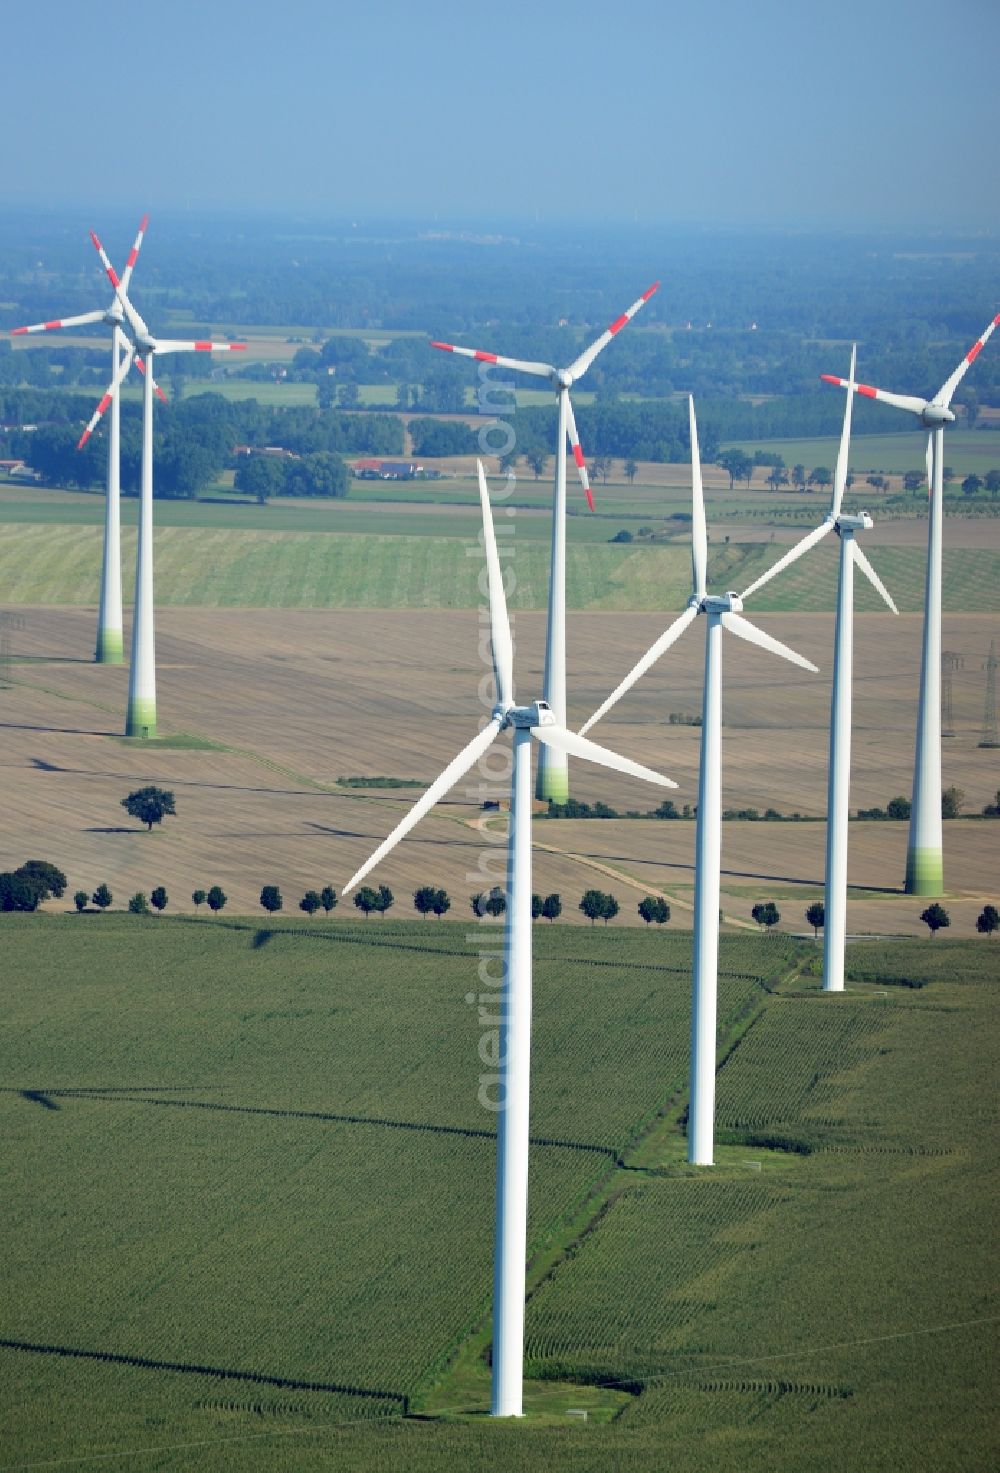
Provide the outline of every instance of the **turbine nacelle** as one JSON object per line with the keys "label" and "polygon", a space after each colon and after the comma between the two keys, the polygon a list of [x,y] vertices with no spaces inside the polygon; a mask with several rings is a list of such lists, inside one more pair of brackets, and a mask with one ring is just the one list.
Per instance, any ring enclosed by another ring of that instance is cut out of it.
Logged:
{"label": "turbine nacelle", "polygon": [[743,601],[739,594],[733,591],[729,591],[721,595],[708,595],[700,601],[700,610],[710,614],[739,613],[743,611]]}
{"label": "turbine nacelle", "polygon": [[872,529],[874,525],[873,519],[866,511],[854,516],[844,515],[839,515],[834,526],[839,534],[842,530],[857,531],[867,531]]}
{"label": "turbine nacelle", "polygon": [[557,390],[567,390],[571,387],[574,380],[571,372],[567,369],[556,369],[552,376],[552,381]]}
{"label": "turbine nacelle", "polygon": [[930,429],[941,427],[956,421],[956,415],[950,408],[928,402],[920,413],[920,417],[923,424]]}

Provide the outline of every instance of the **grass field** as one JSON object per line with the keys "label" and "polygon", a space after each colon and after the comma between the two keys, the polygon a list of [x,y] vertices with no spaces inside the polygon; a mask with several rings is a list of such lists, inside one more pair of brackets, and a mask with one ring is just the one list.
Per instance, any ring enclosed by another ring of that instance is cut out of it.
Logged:
{"label": "grass field", "polygon": [[[345,532],[318,538],[304,531],[228,530],[207,517],[201,527],[160,525],[156,546],[156,590],[159,605],[229,606],[289,608],[469,608],[478,605],[479,563],[468,555],[469,541],[461,535],[379,536],[368,530],[379,523],[374,509],[353,515],[347,506],[328,513],[331,528],[343,514]],[[682,608],[690,589],[690,554],[684,545],[627,546],[571,539],[567,557],[567,604],[572,609],[659,610]],[[0,585],[9,604],[78,604],[96,600],[101,537],[98,526],[0,524]],[[831,611],[835,605],[836,551],[826,545],[762,591],[754,604],[761,610]],[[975,587],[980,608],[1000,610],[1000,549],[945,548],[943,607],[957,612],[966,606],[966,588]],[[547,602],[549,550],[540,519],[516,551],[516,584],[510,601],[514,609],[541,609]],[[877,563],[901,611],[914,612],[922,606],[925,554],[917,547],[883,549]],[[710,564],[710,581],[717,586],[743,588],[782,551],[763,544],[716,546]],[[860,610],[877,608],[877,596],[859,581],[857,605]],[[134,534],[128,529],[122,537],[124,567],[130,570],[134,561]],[[302,514],[278,508],[278,522]],[[464,532],[466,523],[455,517],[450,533]],[[353,520],[356,535],[346,535]]]}
{"label": "grass field", "polygon": [[[817,996],[810,947],[747,935],[723,943],[719,1111],[727,1140],[711,1173],[682,1166],[690,936],[537,931],[527,1419],[519,1428],[485,1425],[494,1120],[477,1103],[476,945],[463,925],[81,917],[4,917],[5,1279],[0,1352],[4,1468],[97,1459],[157,1469],[481,1469],[498,1463],[559,1470],[738,1470],[986,1468],[995,1454],[987,1364],[999,1318],[987,1264],[996,1141],[988,1046],[1000,981],[1000,951],[945,942],[894,948],[887,976],[883,948],[852,948],[850,993],[841,1000]],[[925,974],[921,989],[892,985],[915,965]],[[591,1410],[587,1426],[566,1417],[572,1406]]]}

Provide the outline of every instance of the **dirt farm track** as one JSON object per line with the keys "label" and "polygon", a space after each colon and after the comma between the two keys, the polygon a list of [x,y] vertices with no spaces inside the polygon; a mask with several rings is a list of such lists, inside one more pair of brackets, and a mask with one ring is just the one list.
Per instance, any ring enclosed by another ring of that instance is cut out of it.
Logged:
{"label": "dirt farm track", "polygon": [[[291,910],[305,889],[331,883],[338,889],[419,791],[338,788],[337,778],[380,775],[429,781],[475,729],[484,711],[477,688],[484,673],[476,612],[237,611],[166,608],[158,614],[160,736],[184,732],[216,747],[132,746],[121,741],[128,669],[92,665],[93,609],[21,608],[0,693],[0,747],[5,793],[0,868],[41,856],[66,870],[71,891],[108,882],[118,907],[136,890],[165,884],[174,909],[191,909],[191,890],[221,883],[233,912],[254,913],[262,883],[278,883]],[[824,809],[832,617],[772,614],[758,622],[822,667],[814,677],[729,638],[724,655],[724,807],[793,810],[818,820]],[[535,889],[562,893],[566,920],[580,921],[576,901],[591,884],[613,891],[622,905],[620,921],[638,924],[634,906],[648,888],[668,894],[675,924],[685,925],[692,894],[694,824],[624,820],[536,822]],[[908,792],[919,647],[919,617],[860,614],[857,619],[853,806],[868,807]],[[598,739],[674,777],[677,806],[695,802],[699,730],[667,723],[668,714],[699,710],[703,643],[699,626],[594,733]],[[803,929],[802,911],[823,884],[824,824],[726,823],[723,834],[723,907],[735,924],[746,924],[755,899],[775,898],[788,929]],[[384,865],[376,878],[394,888],[400,913],[410,913],[410,893],[419,883],[443,884],[461,916],[470,893],[502,878],[502,835],[484,833],[477,781],[456,791]],[[944,782],[965,790],[967,812],[978,813],[1000,786],[1000,750],[979,749],[988,640],[1000,634],[1000,615],[945,614],[943,647],[965,655],[953,683],[954,731],[944,744]],[[664,625],[662,614],[575,613],[569,623],[570,724],[579,726]],[[851,930],[919,933],[921,905],[900,895],[906,836],[903,824],[857,823],[851,829]],[[982,903],[1000,896],[1000,825],[963,818],[946,825],[946,871],[953,935],[969,934]],[[654,808],[664,794],[578,763],[573,769],[573,796],[626,811]],[[126,818],[118,800],[148,781],[174,789],[178,814],[150,835]],[[527,700],[541,691],[542,614],[518,614],[518,694]]]}

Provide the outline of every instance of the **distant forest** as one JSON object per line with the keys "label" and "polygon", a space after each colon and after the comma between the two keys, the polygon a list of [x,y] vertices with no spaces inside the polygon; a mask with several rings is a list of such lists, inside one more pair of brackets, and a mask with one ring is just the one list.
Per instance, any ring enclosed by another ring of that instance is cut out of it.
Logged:
{"label": "distant forest", "polygon": [[[990,237],[854,235],[626,230],[566,231],[507,227],[471,235],[436,227],[364,223],[325,226],[154,215],[134,279],[135,300],[152,326],[194,334],[279,326],[301,345],[280,364],[282,378],[316,383],[320,408],[351,407],[359,384],[394,385],[396,405],[425,415],[461,411],[467,386],[478,383],[478,364],[431,350],[430,336],[564,366],[657,276],[661,288],[580,383],[597,401],[577,411],[590,452],[669,461],[687,456],[685,415],[677,396],[694,392],[708,452],[721,441],[836,434],[842,410],[840,396],[819,386],[819,373],[846,371],[849,342],[858,340],[860,379],[912,394],[933,394],[1000,306],[1000,241]],[[114,258],[124,255],[135,227],[131,218],[106,221],[12,213],[0,221],[0,329],[94,309],[109,293],[85,230],[96,222]],[[68,387],[101,392],[109,355],[61,345],[54,333],[45,352],[16,352],[0,340],[0,393],[5,421],[68,419],[89,413],[56,403]],[[961,387],[956,404],[975,425],[981,407],[1000,407],[1000,333]],[[206,356],[187,355],[165,370],[189,380],[221,373],[268,382],[279,368],[264,361],[221,367]],[[870,403],[854,419],[857,434],[905,428],[899,414]],[[520,444],[551,439],[550,410],[538,407],[518,414]],[[386,425],[367,435],[357,427],[335,448],[393,452]],[[518,380],[520,387],[544,387],[544,381]]]}

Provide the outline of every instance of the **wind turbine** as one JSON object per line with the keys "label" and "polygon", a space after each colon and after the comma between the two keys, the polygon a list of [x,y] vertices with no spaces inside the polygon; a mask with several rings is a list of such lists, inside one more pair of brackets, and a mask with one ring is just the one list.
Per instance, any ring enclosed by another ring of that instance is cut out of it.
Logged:
{"label": "wind turbine", "polygon": [[688,1129],[688,1161],[693,1164],[713,1164],[721,843],[721,666],[723,629],[815,673],[816,666],[742,617],[742,598],[733,591],[717,596],[707,594],[707,533],[694,401],[689,397],[693,493],[692,534],[692,594],[684,611],[665,631],[580,731],[583,736],[679,638],[700,614],[706,615],[706,644],[696,841],[690,1107]]}
{"label": "wind turbine", "polygon": [[[120,425],[118,371],[126,342],[122,329],[123,307],[116,293],[108,308],[79,315],[13,329],[11,335],[30,334],[62,328],[104,323],[112,328],[112,382],[116,384],[110,407],[106,507],[95,662],[121,665],[123,660],[122,602],[120,550]],[[126,293],[148,223],[148,215],[144,215],[121,277],[122,288]],[[142,358],[136,357],[136,365],[142,373],[145,367]],[[154,382],[153,389],[161,399],[167,398]]]}
{"label": "wind turbine", "polygon": [[[525,706],[515,704],[513,678],[513,645],[485,475],[480,461],[478,471],[489,585],[492,656],[496,698],[489,723],[446,768],[343,889],[345,896],[371,871],[486,752],[504,729],[512,728],[514,746],[508,838],[508,901],[505,923],[501,1040],[503,1095],[498,1120],[491,1411],[494,1416],[520,1416],[522,1409],[523,1342],[527,1222],[532,965],[531,862],[531,738],[546,748],[573,755],[665,787],[677,787],[671,780],[568,731],[543,699]],[[450,731],[451,719],[444,716],[441,724]]]}
{"label": "wind turbine", "polygon": [[[960,382],[1000,322],[998,313],[931,400],[894,393],[856,382],[853,392],[914,414],[928,430],[926,458],[930,504],[921,669],[915,757],[905,883],[906,893],[931,896],[943,895],[943,837],[941,807],[941,693],[940,689],[944,428],[957,418],[949,405]],[[846,388],[849,381],[824,373],[821,380]]]}
{"label": "wind turbine", "polygon": [[[566,569],[566,447],[568,439],[589,508],[595,508],[569,391],[604,348],[660,287],[656,281],[565,369],[544,363],[517,359],[432,340],[431,347],[548,380],[557,394],[558,415],[545,664],[543,688],[545,699],[561,727],[566,725],[566,610],[565,591]],[[539,755],[536,795],[543,799],[565,804],[569,796],[568,758],[565,752],[545,747]]]}
{"label": "wind turbine", "polygon": [[865,511],[857,516],[843,515],[841,508],[847,477],[855,377],[856,348],[852,348],[843,425],[830,508],[819,527],[808,533],[744,592],[745,600],[832,531],[840,538],[839,574],[830,723],[824,912],[824,991],[844,991],[847,896],[847,872],[851,746],[853,657],[853,578],[855,565],[866,576],[895,615],[899,611],[856,541],[856,532],[871,530],[874,520]]}
{"label": "wind turbine", "polygon": [[146,357],[144,376],[141,491],[130,671],[125,736],[152,738],[156,736],[155,647],[153,590],[153,367],[155,354],[195,351],[231,351],[244,349],[246,344],[154,338],[127,295],[126,282],[118,277],[95,233],[90,234],[113,288],[131,340],[108,388],[77,444],[79,449],[86,443],[107,407],[115,402],[120,384],[140,350]]}

